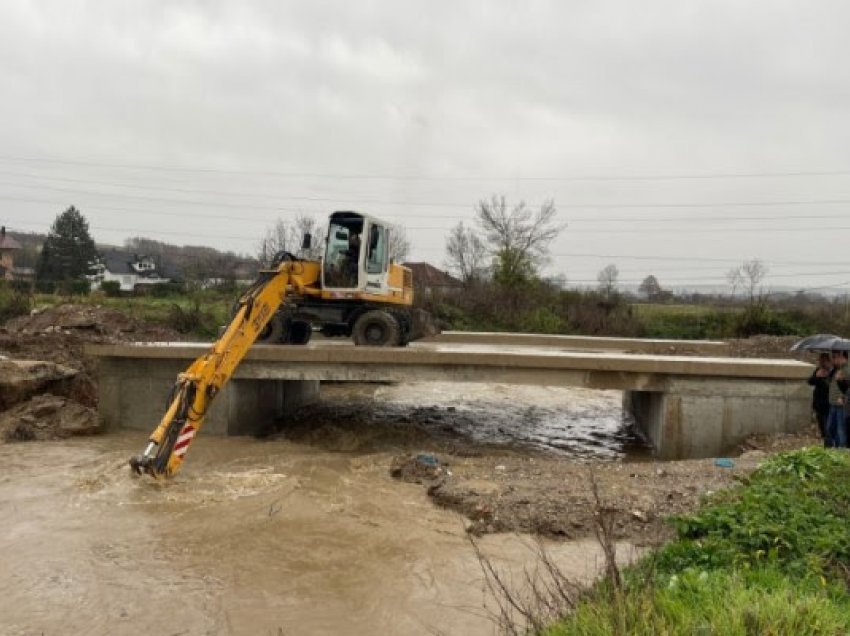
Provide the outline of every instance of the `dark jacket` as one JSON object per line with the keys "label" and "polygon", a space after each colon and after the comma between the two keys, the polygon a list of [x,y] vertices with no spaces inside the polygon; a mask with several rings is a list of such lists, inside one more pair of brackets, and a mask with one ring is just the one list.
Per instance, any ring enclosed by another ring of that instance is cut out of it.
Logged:
{"label": "dark jacket", "polygon": [[830,407],[829,392],[829,386],[834,370],[830,371],[829,375],[822,377],[816,377],[817,369],[815,369],[808,380],[808,384],[813,387],[812,407],[815,412],[828,412]]}

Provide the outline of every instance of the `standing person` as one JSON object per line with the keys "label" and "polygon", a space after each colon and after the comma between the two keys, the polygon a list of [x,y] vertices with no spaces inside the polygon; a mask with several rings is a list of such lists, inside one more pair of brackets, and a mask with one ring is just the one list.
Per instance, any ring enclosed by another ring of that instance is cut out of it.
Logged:
{"label": "standing person", "polygon": [[848,368],[848,355],[846,351],[834,351],[832,353],[832,361],[834,369],[830,383],[828,393],[830,408],[827,423],[827,430],[826,447],[847,447],[847,423],[845,417],[845,395],[850,384],[850,368]]}
{"label": "standing person", "polygon": [[[815,415],[821,437],[825,446],[827,445],[827,421],[830,409],[829,388],[833,371],[832,359],[830,353],[824,352],[819,355],[818,364],[808,380],[808,384],[813,387],[812,410]],[[845,403],[845,410],[850,406]]]}

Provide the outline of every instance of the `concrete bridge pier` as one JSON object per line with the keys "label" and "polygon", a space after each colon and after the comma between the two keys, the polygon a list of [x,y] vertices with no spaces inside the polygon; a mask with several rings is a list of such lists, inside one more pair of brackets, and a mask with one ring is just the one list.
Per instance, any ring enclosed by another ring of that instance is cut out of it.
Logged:
{"label": "concrete bridge pier", "polygon": [[[150,432],[158,424],[166,410],[166,400],[178,374],[185,370],[186,363],[181,360],[167,360],[120,358],[102,358],[98,360],[99,368],[100,402],[99,410],[107,430],[128,429]],[[320,380],[244,379],[234,378],[214,400],[205,421],[204,433],[224,435],[252,435],[291,413],[299,407],[318,400]]]}
{"label": "concrete bridge pier", "polygon": [[799,431],[810,419],[811,394],[809,388],[801,381],[780,379],[747,379],[723,380],[714,378],[708,383],[702,378],[669,378],[663,391],[626,390],[623,394],[623,408],[634,416],[639,429],[653,446],[657,457],[661,460],[715,457],[729,453],[749,435],[778,433]]}

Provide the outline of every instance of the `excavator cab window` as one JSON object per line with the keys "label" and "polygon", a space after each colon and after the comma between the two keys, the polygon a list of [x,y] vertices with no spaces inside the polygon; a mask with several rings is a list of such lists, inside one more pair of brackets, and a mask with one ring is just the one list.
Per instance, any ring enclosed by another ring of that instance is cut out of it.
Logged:
{"label": "excavator cab window", "polygon": [[328,234],[328,238],[324,263],[324,272],[325,286],[333,288],[358,288],[359,284],[360,259],[362,248],[363,219],[359,217],[341,218],[332,218]]}
{"label": "excavator cab window", "polygon": [[387,243],[387,231],[385,227],[373,223],[370,228],[370,233],[369,248],[367,254],[367,274],[380,274],[384,272],[386,263]]}

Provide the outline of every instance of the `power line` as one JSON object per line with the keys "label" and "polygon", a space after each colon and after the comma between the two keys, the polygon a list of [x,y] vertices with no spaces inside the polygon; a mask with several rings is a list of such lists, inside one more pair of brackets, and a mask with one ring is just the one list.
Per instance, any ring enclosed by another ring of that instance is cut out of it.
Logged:
{"label": "power line", "polygon": [[35,163],[80,166],[111,169],[223,174],[303,178],[367,180],[418,181],[561,181],[664,181],[804,177],[845,176],[850,175],[850,170],[807,170],[785,171],[729,172],[684,173],[677,174],[563,175],[413,175],[334,173],[320,172],[242,170],[205,167],[198,167],[113,163],[38,157],[6,156],[0,156],[0,161],[12,163]]}
{"label": "power line", "polygon": [[[563,204],[556,207],[565,209],[706,209],[728,207],[777,207],[815,205],[850,205],[850,199],[811,199],[809,200],[792,200],[703,203],[699,202],[677,203],[649,203],[645,204],[625,203],[595,203]],[[202,200],[179,199],[132,194],[103,192],[81,189],[43,185],[0,182],[0,184],[10,187],[46,190],[81,195],[148,201],[171,204],[247,210],[262,210],[278,212],[286,210],[280,206],[263,206]],[[447,204],[359,199],[346,202],[384,205],[459,208],[469,208],[458,204]],[[616,218],[595,218],[572,219],[572,221],[605,222],[629,222],[647,220],[656,220],[650,217]],[[341,202],[344,198],[296,196],[287,195],[280,198],[317,202]],[[427,213],[428,218],[446,218],[464,220],[470,218],[454,215],[440,216]],[[726,217],[703,217],[700,221],[712,220],[717,221],[744,220]],[[805,215],[798,215],[781,218],[809,219],[818,217]],[[657,220],[694,222],[699,219],[657,219]],[[839,215],[825,215],[818,218],[839,218]],[[756,217],[750,217],[746,220],[773,220]],[[386,215],[407,219],[410,215]]]}

